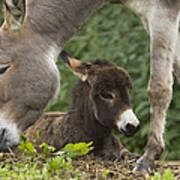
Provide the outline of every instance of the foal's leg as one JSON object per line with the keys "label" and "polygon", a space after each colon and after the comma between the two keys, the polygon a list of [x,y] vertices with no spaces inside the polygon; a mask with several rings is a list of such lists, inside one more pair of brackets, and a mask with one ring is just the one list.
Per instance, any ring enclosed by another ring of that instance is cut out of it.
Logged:
{"label": "foal's leg", "polygon": [[173,62],[175,54],[176,45],[178,34],[178,16],[179,12],[175,10],[175,8],[171,6],[169,7],[163,7],[159,8],[158,6],[153,9],[151,16],[148,20],[148,25],[151,41],[151,64],[150,79],[149,83],[148,92],[150,103],[151,108],[150,129],[149,137],[145,154],[137,161],[136,165],[135,170],[139,170],[153,168],[154,164],[153,165],[154,160],[159,158],[162,153],[164,148],[164,144],[163,135],[165,125],[166,111],[170,103],[172,95],[173,75],[172,76],[173,68]]}

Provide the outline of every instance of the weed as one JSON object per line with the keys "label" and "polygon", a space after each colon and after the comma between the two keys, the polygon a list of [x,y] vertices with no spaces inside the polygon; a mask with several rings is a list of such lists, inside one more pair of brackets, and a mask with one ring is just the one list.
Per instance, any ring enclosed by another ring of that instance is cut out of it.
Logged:
{"label": "weed", "polygon": [[174,176],[171,170],[169,169],[167,169],[163,171],[165,172],[161,175],[159,172],[157,172],[153,175],[155,176],[151,176],[147,175],[146,179],[149,180],[174,180]]}
{"label": "weed", "polygon": [[0,161],[0,179],[19,179],[17,180],[32,179],[34,180],[39,179],[71,179],[78,180],[82,179],[81,175],[78,169],[72,165],[72,158],[81,156],[86,154],[93,149],[92,142],[88,143],[67,144],[61,151],[54,153],[55,148],[44,143],[39,146],[38,149],[41,149],[42,153],[38,152],[33,143],[27,141],[23,134],[21,137],[21,142],[18,148],[21,150],[22,154],[17,159],[16,157],[8,159],[8,162],[5,154],[1,154],[1,159],[5,161]]}

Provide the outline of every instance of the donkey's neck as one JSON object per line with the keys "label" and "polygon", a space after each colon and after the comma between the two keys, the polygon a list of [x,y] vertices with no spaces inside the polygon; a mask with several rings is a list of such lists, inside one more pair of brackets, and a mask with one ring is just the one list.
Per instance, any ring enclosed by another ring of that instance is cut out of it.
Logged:
{"label": "donkey's neck", "polygon": [[48,38],[52,40],[52,42],[56,43],[57,45],[62,47],[65,42],[70,39],[73,35],[78,29],[92,13],[102,5],[106,0],[61,0],[41,1],[37,1],[31,0],[29,1],[28,2],[28,11],[31,13],[28,13],[27,22],[31,24],[30,25],[33,31],[37,32],[42,36],[47,39]]}
{"label": "donkey's neck", "polygon": [[111,133],[111,130],[108,129],[99,123],[97,119],[95,118],[94,113],[89,107],[84,104],[84,108],[82,107],[83,108],[79,111],[74,112],[75,115],[73,120],[75,120],[75,124],[79,127],[81,127],[84,134],[90,141],[93,141],[93,146],[95,147],[95,151],[97,151],[101,150],[104,146],[106,140],[107,140]]}

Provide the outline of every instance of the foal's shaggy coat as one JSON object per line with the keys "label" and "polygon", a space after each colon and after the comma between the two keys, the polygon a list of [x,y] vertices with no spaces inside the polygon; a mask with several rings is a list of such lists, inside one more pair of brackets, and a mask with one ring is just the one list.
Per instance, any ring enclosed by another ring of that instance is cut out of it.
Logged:
{"label": "foal's shaggy coat", "polygon": [[123,127],[118,127],[118,122],[123,120],[123,113],[127,111],[129,112],[131,108],[131,104],[129,98],[129,91],[132,87],[131,80],[127,72],[123,69],[107,61],[95,61],[91,63],[81,63],[80,61],[74,60],[68,65],[73,66],[75,62],[79,66],[72,67],[81,78],[74,88],[72,92],[73,97],[72,100],[72,109],[67,113],[48,113],[43,115],[43,117],[27,130],[25,134],[30,141],[33,141],[37,130],[40,137],[37,143],[40,144],[43,142],[56,147],[57,151],[68,143],[87,142],[93,141],[94,151],[95,155],[110,159],[120,158],[120,153],[123,148],[117,138],[112,133],[113,128],[123,132],[127,135],[132,135],[139,129],[139,123],[137,119],[133,120],[138,123],[135,125],[127,120],[127,126]]}

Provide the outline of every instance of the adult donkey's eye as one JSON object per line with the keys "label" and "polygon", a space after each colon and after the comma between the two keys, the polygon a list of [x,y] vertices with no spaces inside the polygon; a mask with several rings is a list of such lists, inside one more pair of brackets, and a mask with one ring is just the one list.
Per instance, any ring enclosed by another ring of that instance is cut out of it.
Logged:
{"label": "adult donkey's eye", "polygon": [[10,66],[11,65],[0,65],[0,75],[5,73]]}

